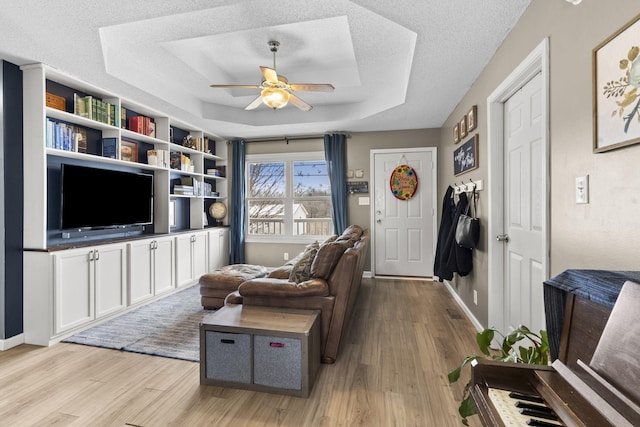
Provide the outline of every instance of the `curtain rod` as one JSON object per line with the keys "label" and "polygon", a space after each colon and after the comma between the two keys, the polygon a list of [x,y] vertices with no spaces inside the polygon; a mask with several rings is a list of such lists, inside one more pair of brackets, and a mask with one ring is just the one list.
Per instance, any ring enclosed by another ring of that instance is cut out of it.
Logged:
{"label": "curtain rod", "polygon": [[[318,134],[320,135],[315,135],[293,136],[289,137],[285,136],[281,137],[261,138],[253,139],[244,139],[245,143],[264,142],[283,141],[287,143],[290,141],[302,140],[319,139],[324,139],[324,134]],[[334,132],[337,133],[341,133],[345,134],[348,139],[352,136],[350,134],[343,132]]]}

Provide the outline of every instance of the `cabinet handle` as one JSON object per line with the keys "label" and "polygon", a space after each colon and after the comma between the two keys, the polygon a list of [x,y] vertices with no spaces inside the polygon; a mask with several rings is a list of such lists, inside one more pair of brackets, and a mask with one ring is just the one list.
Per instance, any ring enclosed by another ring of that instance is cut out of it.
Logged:
{"label": "cabinet handle", "polygon": [[97,250],[95,250],[95,256],[94,260],[97,261],[99,260],[99,251]]}
{"label": "cabinet handle", "polygon": [[88,258],[90,262],[93,261],[94,261],[94,251],[92,250],[90,250],[88,254]]}
{"label": "cabinet handle", "polygon": [[270,342],[270,347],[281,348],[285,347],[285,345],[284,343],[276,342]]}
{"label": "cabinet handle", "polygon": [[234,344],[235,342],[235,340],[229,339],[221,339],[220,342],[224,344]]}

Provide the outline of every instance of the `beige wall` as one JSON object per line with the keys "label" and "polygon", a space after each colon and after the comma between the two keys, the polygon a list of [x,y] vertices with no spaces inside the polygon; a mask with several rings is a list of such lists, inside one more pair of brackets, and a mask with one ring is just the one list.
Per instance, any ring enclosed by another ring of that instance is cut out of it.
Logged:
{"label": "beige wall", "polygon": [[[640,198],[640,173],[636,165],[640,156],[640,145],[600,154],[592,153],[592,49],[640,12],[640,2],[629,0],[585,1],[576,7],[562,0],[534,0],[528,9],[444,125],[439,146],[439,195],[443,194],[447,185],[455,181],[451,161],[454,146],[451,135],[453,126],[473,104],[478,106],[479,168],[462,177],[487,180],[487,152],[486,99],[510,73],[545,37],[549,37],[550,55],[550,243],[550,276],[555,275],[567,269],[637,270],[640,263],[640,229],[635,216]],[[458,293],[477,319],[486,326],[488,317],[487,306],[488,275],[486,253],[486,226],[479,247],[474,256],[474,271],[471,276],[453,281]],[[575,205],[575,177],[589,174],[590,190],[588,205]],[[486,225],[487,197],[484,191],[480,199],[480,214]],[[472,296],[473,288],[479,292],[479,304],[475,307]]]}
{"label": "beige wall", "polygon": [[[353,178],[354,181],[370,181],[370,150],[375,149],[428,147],[436,146],[440,137],[440,129],[419,129],[398,131],[353,133],[347,140],[347,169],[364,169],[364,178]],[[283,253],[288,252],[292,257],[303,249],[304,245],[296,244],[247,243],[245,253],[247,263],[275,266],[283,264]],[[248,143],[247,148],[247,154],[311,151],[323,151],[323,145],[322,140],[313,140],[309,141],[291,141],[288,145],[283,142],[264,142]],[[370,228],[370,206],[358,206],[358,195],[349,195],[348,200],[348,224],[358,224],[366,228]],[[366,272],[371,270],[370,252],[365,267]]]}

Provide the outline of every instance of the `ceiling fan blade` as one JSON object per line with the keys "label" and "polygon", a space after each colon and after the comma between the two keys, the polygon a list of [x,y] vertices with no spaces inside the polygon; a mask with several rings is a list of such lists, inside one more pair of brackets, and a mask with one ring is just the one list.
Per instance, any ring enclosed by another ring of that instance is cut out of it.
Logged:
{"label": "ceiling fan blade", "polygon": [[277,74],[275,70],[271,68],[263,66],[260,66],[260,68],[266,81],[275,84],[279,83],[278,82],[278,78]]}
{"label": "ceiling fan blade", "polygon": [[253,89],[260,88],[260,86],[256,85],[234,85],[216,84],[212,84],[214,85],[210,85],[210,87],[215,88],[242,88]]}
{"label": "ceiling fan blade", "polygon": [[331,92],[335,89],[333,85],[329,84],[290,84],[291,89],[295,91],[310,91],[327,92]]}
{"label": "ceiling fan blade", "polygon": [[251,110],[255,109],[261,105],[262,103],[262,98],[263,97],[259,96],[257,98],[253,100],[250,104],[245,107],[245,110]]}
{"label": "ceiling fan blade", "polygon": [[289,102],[301,110],[306,112],[310,111],[313,107],[295,95],[291,93],[289,98]]}

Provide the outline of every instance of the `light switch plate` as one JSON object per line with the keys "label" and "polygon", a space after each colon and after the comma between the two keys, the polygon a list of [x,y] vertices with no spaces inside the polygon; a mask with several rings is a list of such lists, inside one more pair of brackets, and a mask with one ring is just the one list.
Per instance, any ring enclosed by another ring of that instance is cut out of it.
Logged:
{"label": "light switch plate", "polygon": [[576,176],[575,185],[576,204],[585,204],[589,203],[589,196],[588,198],[589,190],[589,184],[588,175],[577,177]]}
{"label": "light switch plate", "polygon": [[358,200],[358,204],[363,206],[370,205],[370,198],[368,197],[359,197]]}

